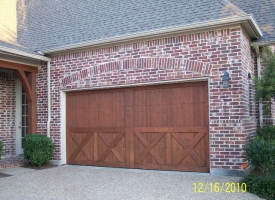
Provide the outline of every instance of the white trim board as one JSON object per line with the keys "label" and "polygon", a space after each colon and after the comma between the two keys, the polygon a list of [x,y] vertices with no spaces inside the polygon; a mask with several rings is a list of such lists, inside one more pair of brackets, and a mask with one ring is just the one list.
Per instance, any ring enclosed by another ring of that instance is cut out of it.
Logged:
{"label": "white trim board", "polygon": [[16,79],[15,91],[16,95],[15,94],[16,102],[16,120],[15,124],[16,138],[16,142],[15,140],[16,146],[16,155],[22,154],[23,153],[22,149],[21,136],[21,129],[19,129],[19,126],[22,126],[22,120],[21,122],[22,114],[22,85],[19,79]]}
{"label": "white trim board", "polygon": [[150,82],[140,83],[134,83],[119,85],[113,85],[95,86],[87,88],[66,89],[60,89],[64,92],[79,91],[93,90],[110,89],[122,88],[131,87],[145,86],[158,85],[172,84],[188,82],[209,81],[209,77],[207,75],[206,77],[196,78],[180,79],[165,81]]}

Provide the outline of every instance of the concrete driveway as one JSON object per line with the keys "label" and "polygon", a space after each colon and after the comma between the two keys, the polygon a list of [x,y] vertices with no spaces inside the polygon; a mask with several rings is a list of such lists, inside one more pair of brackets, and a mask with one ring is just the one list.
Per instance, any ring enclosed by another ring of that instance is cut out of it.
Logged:
{"label": "concrete driveway", "polygon": [[0,173],[10,174],[12,176],[0,178],[0,200],[9,199],[40,199],[96,199],[104,200],[123,199],[127,200],[164,199],[172,200],[209,199],[234,199],[238,200],[261,199],[251,194],[239,192],[231,193],[227,193],[223,191],[218,193],[210,192],[209,185],[206,192],[199,193],[194,191],[194,183],[202,182],[206,187],[206,184],[211,182],[220,184],[228,182],[236,182],[240,179],[235,177],[212,176],[205,174],[155,171],[107,168],[80,166],[62,166],[49,169],[39,170],[28,169],[19,167],[5,170],[0,170]]}

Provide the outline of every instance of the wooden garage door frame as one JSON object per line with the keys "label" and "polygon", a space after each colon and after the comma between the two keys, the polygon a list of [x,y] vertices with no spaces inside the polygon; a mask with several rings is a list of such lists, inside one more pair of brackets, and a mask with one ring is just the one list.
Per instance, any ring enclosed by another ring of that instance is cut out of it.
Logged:
{"label": "wooden garage door frame", "polygon": [[[92,88],[88,88],[83,90],[74,90],[76,89],[65,90],[61,91],[61,142],[61,155],[62,159],[60,164],[67,164],[66,156],[66,97],[67,92],[80,91],[84,91],[82,92],[88,91],[92,91],[99,90],[103,91],[103,90],[123,88],[132,87],[148,86],[167,85],[181,83],[199,82],[206,81],[207,83],[208,106],[208,113],[207,119],[209,123],[209,78],[196,78],[198,79],[180,80],[161,82],[154,82],[148,83],[134,84],[115,86],[108,86]],[[210,153],[209,155],[210,148],[209,143],[210,145],[209,138],[209,125],[207,129],[208,135],[208,161],[207,166],[208,164],[208,171],[207,169],[208,173],[210,169]]]}

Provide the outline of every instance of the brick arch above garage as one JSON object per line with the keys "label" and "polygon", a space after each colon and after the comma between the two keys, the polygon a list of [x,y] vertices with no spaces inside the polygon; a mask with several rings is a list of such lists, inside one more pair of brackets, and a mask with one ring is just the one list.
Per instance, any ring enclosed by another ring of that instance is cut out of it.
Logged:
{"label": "brick arch above garage", "polygon": [[95,83],[100,84],[114,85],[130,83],[145,82],[178,79],[183,78],[187,78],[206,77],[210,76],[211,72],[212,65],[208,63],[185,59],[169,58],[160,58],[150,57],[152,58],[147,58],[127,59],[110,62],[105,63],[92,66],[73,73],[60,79],[60,84],[61,88],[81,88],[90,87],[95,85]]}

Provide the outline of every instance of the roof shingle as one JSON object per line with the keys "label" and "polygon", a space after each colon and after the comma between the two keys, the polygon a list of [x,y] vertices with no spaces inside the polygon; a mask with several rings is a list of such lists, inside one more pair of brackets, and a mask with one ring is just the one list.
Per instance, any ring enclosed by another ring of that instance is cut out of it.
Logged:
{"label": "roof shingle", "polygon": [[[56,48],[70,45],[102,40],[120,36],[123,36],[150,31],[187,25],[207,22],[221,19],[248,15],[244,12],[253,13],[256,17],[257,21],[259,21],[264,32],[264,37],[260,40],[275,40],[274,32],[275,22],[275,14],[269,13],[274,10],[274,1],[266,0],[259,0],[265,2],[272,2],[259,7],[245,8],[253,3],[241,3],[243,0],[233,0],[234,4],[226,0],[161,0],[115,0],[111,1],[107,0],[85,0],[58,0],[54,1],[36,0],[21,0],[17,2],[17,8],[18,34],[17,43],[26,48],[27,51],[44,50]],[[268,20],[270,27],[265,26],[268,17],[262,17],[265,9],[273,3],[273,7],[267,11],[273,18],[273,23],[269,18]],[[255,10],[262,13],[254,13]],[[2,42],[0,46],[6,44]],[[17,49],[17,46],[12,47]]]}
{"label": "roof shingle", "polygon": [[253,14],[259,26],[263,33],[263,37],[256,41],[259,42],[274,42],[275,40],[275,0],[246,0],[248,1],[242,0],[230,0],[232,3],[244,11],[248,14]]}

